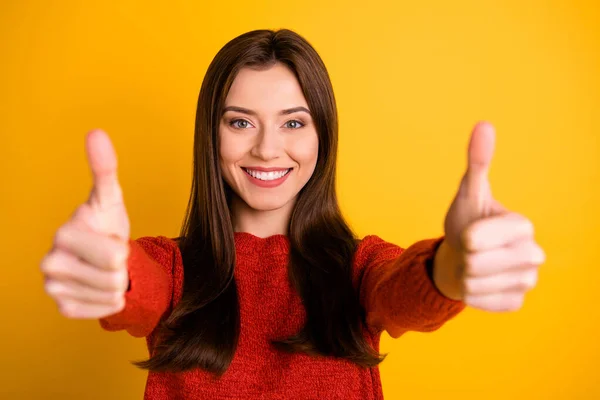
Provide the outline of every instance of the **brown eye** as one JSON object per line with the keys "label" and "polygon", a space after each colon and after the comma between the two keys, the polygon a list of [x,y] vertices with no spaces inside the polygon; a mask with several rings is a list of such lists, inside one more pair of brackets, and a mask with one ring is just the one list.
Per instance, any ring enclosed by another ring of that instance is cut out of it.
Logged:
{"label": "brown eye", "polygon": [[233,120],[230,122],[230,126],[231,126],[238,129],[245,129],[252,125],[248,121],[241,119],[235,119],[237,120]]}
{"label": "brown eye", "polygon": [[290,120],[284,125],[288,128],[292,129],[296,129],[300,128],[304,126],[300,121],[296,120]]}

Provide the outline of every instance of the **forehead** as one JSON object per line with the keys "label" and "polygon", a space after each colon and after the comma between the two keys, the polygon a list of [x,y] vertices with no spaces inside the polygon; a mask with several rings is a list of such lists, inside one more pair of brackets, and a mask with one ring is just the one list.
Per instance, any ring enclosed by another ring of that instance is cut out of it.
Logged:
{"label": "forehead", "polygon": [[277,112],[284,109],[300,106],[308,107],[299,83],[294,74],[288,67],[280,63],[277,63],[267,69],[262,69],[258,70],[246,67],[240,70],[233,82],[226,99],[225,106],[237,106],[251,109],[260,112]]}

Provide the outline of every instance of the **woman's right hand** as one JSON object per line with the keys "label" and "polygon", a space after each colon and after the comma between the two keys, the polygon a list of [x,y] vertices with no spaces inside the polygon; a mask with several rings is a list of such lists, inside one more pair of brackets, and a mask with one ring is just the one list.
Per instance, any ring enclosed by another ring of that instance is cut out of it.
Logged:
{"label": "woman's right hand", "polygon": [[125,307],[125,295],[129,285],[127,262],[129,251],[130,225],[121,190],[117,177],[117,160],[115,152],[108,135],[99,129],[89,132],[86,138],[86,148],[89,163],[93,177],[93,186],[88,201],[77,208],[71,218],[58,229],[54,237],[53,247],[45,256],[41,262],[40,267],[45,279],[45,290],[56,302],[61,313],[65,316],[71,318],[94,319],[101,318],[117,313]]}

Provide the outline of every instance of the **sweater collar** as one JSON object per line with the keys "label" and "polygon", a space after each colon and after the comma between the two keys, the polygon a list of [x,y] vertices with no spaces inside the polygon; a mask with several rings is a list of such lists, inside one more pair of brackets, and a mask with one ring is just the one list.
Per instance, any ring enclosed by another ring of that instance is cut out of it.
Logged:
{"label": "sweater collar", "polygon": [[270,253],[287,254],[290,246],[289,239],[286,235],[278,234],[263,238],[259,237],[247,232],[234,232],[235,243],[237,252],[252,253],[262,253],[266,252]]}

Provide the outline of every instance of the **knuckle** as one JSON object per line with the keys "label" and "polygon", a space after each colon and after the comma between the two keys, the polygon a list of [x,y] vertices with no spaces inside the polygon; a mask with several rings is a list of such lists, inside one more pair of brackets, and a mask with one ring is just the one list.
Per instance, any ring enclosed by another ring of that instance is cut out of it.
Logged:
{"label": "knuckle", "polygon": [[536,245],[535,248],[535,253],[534,264],[539,265],[545,262],[546,258],[545,252],[540,247]]}
{"label": "knuckle", "polygon": [[40,267],[41,271],[47,278],[51,278],[55,276],[59,271],[60,269],[60,265],[57,260],[56,257],[50,256],[42,263]]}
{"label": "knuckle", "polygon": [[124,244],[123,246],[119,246],[119,248],[115,251],[113,253],[110,261],[112,266],[116,268],[122,269],[126,267],[127,260],[129,255],[129,249]]}
{"label": "knuckle", "polygon": [[533,271],[533,272],[528,273],[524,276],[522,281],[522,285],[525,290],[530,290],[534,288],[536,286],[538,277],[537,271]]}
{"label": "knuckle", "polygon": [[541,249],[538,246],[534,245],[528,250],[527,255],[527,263],[530,265],[538,265],[542,263],[544,261],[545,255]]}
{"label": "knuckle", "polygon": [[54,245],[57,246],[63,245],[68,239],[71,231],[73,227],[70,223],[66,223],[59,227],[56,232],[54,238]]}
{"label": "knuckle", "polygon": [[521,256],[522,260],[525,265],[532,266],[537,266],[544,262],[545,258],[545,254],[539,246],[533,242],[527,242],[520,245]]}
{"label": "knuckle", "polygon": [[62,289],[60,284],[54,281],[50,281],[45,283],[45,290],[47,294],[54,298],[58,298],[62,292]]}
{"label": "knuckle", "polygon": [[125,307],[126,301],[125,303],[125,298],[123,294],[119,294],[115,299],[114,304],[114,309],[113,309],[115,313],[122,311]]}
{"label": "knuckle", "polygon": [[112,295],[112,304],[117,308],[119,308],[123,303],[124,305],[124,294],[121,292],[117,292]]}
{"label": "knuckle", "polygon": [[524,296],[521,294],[511,294],[507,296],[505,300],[507,310],[512,311],[516,311],[522,308],[524,301]]}
{"label": "knuckle", "polygon": [[533,224],[532,221],[522,216],[521,217],[523,228],[522,228],[526,235],[530,236],[530,237],[534,236],[534,233],[535,229]]}
{"label": "knuckle", "polygon": [[61,302],[63,303],[59,303],[59,312],[64,316],[68,318],[77,318],[79,310],[79,308],[76,303],[66,302]]}
{"label": "knuckle", "polygon": [[49,253],[50,254],[45,255],[43,259],[41,260],[40,265],[40,271],[45,275],[50,275],[52,271],[53,257],[54,259],[53,254]]}
{"label": "knuckle", "polygon": [[531,265],[536,265],[538,262],[539,255],[538,255],[537,251],[533,250],[534,251],[530,251],[528,255],[528,264]]}

